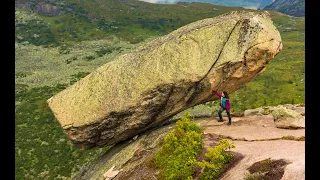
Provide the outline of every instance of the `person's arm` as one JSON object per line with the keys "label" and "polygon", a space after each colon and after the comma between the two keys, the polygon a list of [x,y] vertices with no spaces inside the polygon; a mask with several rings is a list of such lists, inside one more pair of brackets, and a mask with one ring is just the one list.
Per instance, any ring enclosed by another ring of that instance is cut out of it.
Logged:
{"label": "person's arm", "polygon": [[223,96],[217,92],[218,91],[212,90],[212,93],[216,94],[217,96],[221,98]]}

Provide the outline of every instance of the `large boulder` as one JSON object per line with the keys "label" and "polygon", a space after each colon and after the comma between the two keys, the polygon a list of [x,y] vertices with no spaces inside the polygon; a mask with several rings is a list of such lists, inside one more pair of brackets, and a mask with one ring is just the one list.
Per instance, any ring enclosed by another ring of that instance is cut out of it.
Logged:
{"label": "large boulder", "polygon": [[303,116],[299,113],[293,110],[284,108],[280,108],[273,111],[272,112],[272,113],[276,127],[281,128],[305,128],[305,117]]}
{"label": "large boulder", "polygon": [[263,12],[258,13],[244,12],[233,12],[213,18],[204,19],[184,26],[139,48],[132,52],[121,56],[115,60],[107,63],[74,84],[49,99],[48,104],[67,135],[71,141],[85,149],[97,146],[111,145],[136,135],[148,129],[164,124],[172,116],[190,107],[217,99],[211,92],[212,88],[220,91],[224,90],[232,93],[256,77],[259,73],[263,72],[270,60],[282,50],[282,42],[279,32],[273,24],[269,15]]}

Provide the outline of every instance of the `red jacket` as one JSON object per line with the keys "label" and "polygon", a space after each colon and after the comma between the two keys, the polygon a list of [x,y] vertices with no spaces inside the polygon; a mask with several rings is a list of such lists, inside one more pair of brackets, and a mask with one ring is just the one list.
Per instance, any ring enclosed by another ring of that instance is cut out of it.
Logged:
{"label": "red jacket", "polygon": [[[230,103],[229,99],[226,99],[226,109],[229,113],[230,111]],[[212,94],[213,93],[219,97],[220,97],[220,108],[221,106],[221,99],[222,95],[217,92],[218,91],[212,90]]]}

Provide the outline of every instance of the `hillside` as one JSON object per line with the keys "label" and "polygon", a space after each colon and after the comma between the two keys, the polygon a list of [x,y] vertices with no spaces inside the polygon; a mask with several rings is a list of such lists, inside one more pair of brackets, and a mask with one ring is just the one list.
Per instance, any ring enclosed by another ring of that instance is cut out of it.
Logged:
{"label": "hillside", "polygon": [[[136,0],[126,0],[122,1],[114,0],[90,1],[91,2],[76,0],[55,0],[51,1],[47,0],[43,1],[37,0],[18,0],[16,3],[16,11],[28,11],[24,13],[30,14],[30,9],[37,13],[37,24],[34,20],[21,23],[16,22],[16,42],[23,42],[27,38],[30,43],[37,45],[57,45],[74,43],[86,40],[95,40],[112,36],[115,36],[122,40],[135,44],[153,36],[159,36],[164,35],[186,24],[205,18],[212,17],[234,10],[240,10],[243,8],[237,8],[217,6],[209,4],[203,4],[197,3],[172,5],[166,4],[152,4],[143,2]],[[45,41],[41,39],[47,37]],[[41,25],[41,28],[37,27]]]}
{"label": "hillside", "polygon": [[268,5],[263,9],[266,10],[273,10],[277,11],[293,16],[300,17],[305,16],[305,0],[275,0],[272,4]]}
{"label": "hillside", "polygon": [[[16,114],[15,125],[16,130],[15,151],[16,179],[61,179],[70,177],[82,167],[108,151],[109,147],[84,151],[72,145],[67,139],[60,126],[47,106],[46,100],[57,93],[74,83],[105,63],[113,60],[120,55],[133,50],[138,46],[155,38],[166,34],[188,23],[208,17],[213,17],[234,10],[244,10],[240,8],[236,8],[197,3],[169,5],[161,5],[128,0],[122,1],[82,1],[78,0],[58,1],[41,1],[47,3],[55,3],[55,6],[66,6],[66,10],[54,11],[49,5],[43,6],[48,8],[37,8],[36,3],[40,1],[16,1],[16,45],[15,74],[16,90],[15,99],[16,103],[15,110]],[[259,107],[263,105],[274,105],[290,103],[304,103],[304,62],[305,19],[290,17],[274,11],[270,11],[274,23],[279,30],[283,41],[283,50],[270,63],[265,72],[239,90],[231,95],[231,113],[242,112],[246,109]],[[217,114],[218,101],[214,101],[187,109],[195,115],[206,114]]]}
{"label": "hillside", "polygon": [[188,3],[197,2],[206,3],[223,6],[241,7],[245,8],[256,9],[260,8],[260,9],[272,3],[274,1],[270,0],[141,0],[143,1],[152,3],[165,4],[169,4],[182,3],[186,2]]}

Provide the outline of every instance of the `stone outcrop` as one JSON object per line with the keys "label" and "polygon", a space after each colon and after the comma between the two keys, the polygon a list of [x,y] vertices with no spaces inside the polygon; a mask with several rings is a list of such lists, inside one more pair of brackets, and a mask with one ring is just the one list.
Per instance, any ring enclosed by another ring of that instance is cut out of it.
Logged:
{"label": "stone outcrop", "polygon": [[294,111],[298,113],[303,116],[305,115],[305,108],[304,104],[283,104],[285,105],[271,106],[266,106],[253,109],[249,109],[244,111],[244,116],[261,115],[267,115],[272,113],[272,111],[279,109],[289,109]]}
{"label": "stone outcrop", "polygon": [[305,117],[300,114],[297,112],[290,109],[286,109],[282,108],[284,109],[279,109],[272,111],[272,114],[274,118],[275,125],[279,128],[305,128]]}
{"label": "stone outcrop", "polygon": [[245,110],[244,115],[245,116],[251,116],[255,115],[259,116],[266,115],[272,115],[274,120],[274,124],[279,128],[305,128],[305,116],[304,118],[305,112],[305,106],[302,104],[283,104],[285,105],[271,106],[267,106],[254,109]]}
{"label": "stone outcrop", "polygon": [[211,92],[212,88],[220,91],[224,90],[230,93],[235,91],[256,77],[259,73],[263,72],[270,60],[282,50],[282,42],[279,32],[273,24],[268,14],[262,12],[258,13],[250,12],[232,12],[213,18],[205,19],[186,25],[131,52],[123,55],[111,62],[107,63],[66,89],[60,92],[48,100],[48,104],[60,124],[71,141],[85,149],[97,146],[111,145],[132,137],[149,129],[164,124],[171,117],[180,112],[193,106],[217,99]]}

